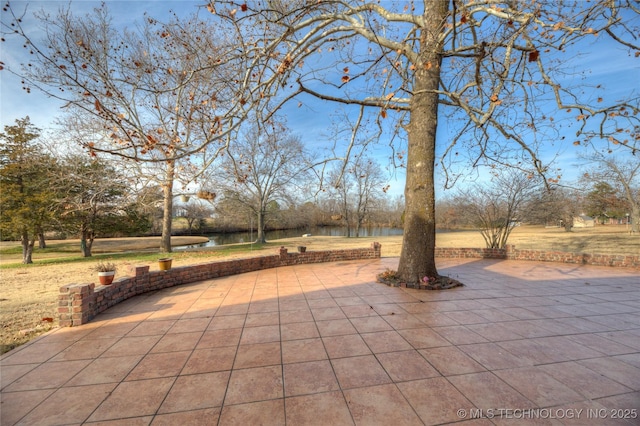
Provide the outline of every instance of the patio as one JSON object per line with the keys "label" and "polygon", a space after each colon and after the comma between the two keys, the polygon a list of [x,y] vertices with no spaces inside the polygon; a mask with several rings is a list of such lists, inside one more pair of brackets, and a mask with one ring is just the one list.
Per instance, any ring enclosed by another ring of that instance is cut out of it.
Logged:
{"label": "patio", "polygon": [[397,266],[397,257],[371,260],[289,266],[194,283],[137,296],[111,308],[84,326],[58,329],[8,353],[0,359],[1,392],[0,421],[1,425],[176,425],[354,425],[428,425],[454,423],[468,425],[517,424],[640,425],[640,275],[638,270],[519,261],[438,259],[439,271],[465,283],[465,287],[436,293],[388,287],[375,281],[376,274]]}

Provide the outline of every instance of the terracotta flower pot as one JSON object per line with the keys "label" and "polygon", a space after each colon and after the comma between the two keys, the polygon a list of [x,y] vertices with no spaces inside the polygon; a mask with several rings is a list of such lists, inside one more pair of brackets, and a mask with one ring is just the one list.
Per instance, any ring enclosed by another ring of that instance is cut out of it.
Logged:
{"label": "terracotta flower pot", "polygon": [[162,258],[158,260],[159,264],[159,269],[163,271],[169,270],[171,269],[172,259],[173,258]]}
{"label": "terracotta flower pot", "polygon": [[101,285],[109,285],[113,282],[115,275],[115,271],[106,271],[104,272],[98,272],[98,274],[99,280]]}

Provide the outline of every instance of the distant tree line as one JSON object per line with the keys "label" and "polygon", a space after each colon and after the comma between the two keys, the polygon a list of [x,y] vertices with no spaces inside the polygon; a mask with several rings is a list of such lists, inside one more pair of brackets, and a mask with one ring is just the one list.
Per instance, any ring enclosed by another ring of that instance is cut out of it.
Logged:
{"label": "distant tree line", "polygon": [[453,195],[441,199],[436,205],[437,224],[443,229],[472,228],[481,230],[488,247],[503,248],[512,229],[522,223],[551,226],[560,226],[571,232],[576,217],[583,216],[591,217],[599,224],[626,224],[632,232],[640,232],[640,161],[625,161],[608,156],[593,155],[585,160],[584,168],[588,168],[577,182],[565,185],[551,184],[544,185],[532,176],[510,169],[493,172],[489,182],[479,182],[457,190]]}
{"label": "distant tree line", "polygon": [[[188,233],[229,232],[256,229],[259,242],[265,242],[265,230],[272,229],[308,228],[315,226],[344,226],[346,236],[359,236],[361,227],[369,225],[401,226],[401,200],[390,201],[386,193],[386,182],[379,166],[370,158],[349,164],[344,171],[337,165],[330,173],[326,183],[314,178],[313,165],[298,137],[289,134],[285,126],[262,132],[254,128],[222,155],[199,189],[184,188],[172,195],[181,201],[171,205],[170,220],[185,219]],[[166,225],[166,196],[161,185],[147,167],[129,167],[129,162],[76,152],[69,140],[57,139],[54,150],[41,140],[41,132],[25,116],[0,134],[0,174],[2,214],[0,218],[0,231],[2,240],[20,240],[23,248],[23,263],[31,263],[36,240],[40,249],[46,248],[46,236],[60,238],[79,238],[81,256],[92,256],[92,246],[96,237],[155,235],[163,233]]]}
{"label": "distant tree line", "polygon": [[[403,227],[404,201],[402,195],[392,199],[387,192],[386,179],[379,164],[368,156],[357,156],[347,163],[338,162],[328,168],[320,180],[312,159],[297,138],[283,126],[265,131],[253,128],[219,159],[204,185],[196,192],[185,187],[171,211],[171,222],[184,220],[188,234],[257,230],[257,242],[264,242],[266,230],[285,229],[307,229],[318,226],[342,226],[345,236],[358,237],[365,226]],[[21,240],[24,263],[31,263],[36,241],[40,249],[46,248],[46,236],[79,238],[81,256],[91,256],[94,238],[116,236],[157,235],[162,233],[165,215],[163,188],[153,179],[145,179],[147,169],[127,168],[127,162],[49,149],[40,139],[40,131],[25,116],[0,134],[0,168],[1,202],[0,229],[2,240]],[[492,172],[489,180],[460,187],[454,194],[443,198],[436,205],[437,226],[441,229],[477,229],[482,233],[487,247],[504,248],[512,229],[522,223],[563,227],[568,231],[572,230],[574,218],[581,215],[591,216],[601,224],[614,223],[630,225],[630,230],[637,232],[640,194],[640,166],[634,162],[615,161],[610,157],[592,156],[585,160],[589,170],[572,186],[545,185],[530,175],[510,169]],[[58,139],[57,146],[66,145]]]}

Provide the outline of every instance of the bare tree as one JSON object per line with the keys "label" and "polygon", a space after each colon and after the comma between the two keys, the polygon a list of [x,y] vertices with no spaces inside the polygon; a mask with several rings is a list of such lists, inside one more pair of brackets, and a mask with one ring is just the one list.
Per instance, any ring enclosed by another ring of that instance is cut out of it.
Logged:
{"label": "bare tree", "polygon": [[6,8],[14,19],[10,24],[3,20],[4,29],[18,35],[31,54],[30,61],[20,70],[8,69],[22,77],[27,92],[35,87],[50,96],[64,102],[67,112],[66,124],[72,138],[92,155],[109,154],[140,163],[158,164],[162,171],[161,179],[164,196],[164,214],[161,245],[161,251],[172,251],[170,243],[174,181],[179,178],[190,180],[214,160],[246,113],[245,102],[239,99],[235,87],[238,72],[231,64],[233,52],[225,28],[199,19],[197,14],[183,20],[174,15],[169,22],[163,23],[147,15],[134,31],[116,27],[104,3],[87,16],[77,17],[66,7],[53,17],[41,11],[37,16],[39,25],[45,33],[45,41],[33,40],[23,25],[23,15],[17,15],[11,7]]}
{"label": "bare tree", "polygon": [[523,173],[512,169],[507,169],[506,171],[494,172],[490,183],[486,184],[478,183],[466,189],[460,191],[457,200],[458,210],[464,215],[470,216],[470,222],[479,228],[487,248],[504,248],[513,229],[521,220],[522,208],[531,198],[536,191],[539,184],[532,174]]}
{"label": "bare tree", "polygon": [[150,232],[156,235],[162,231],[162,223],[164,215],[162,206],[164,197],[162,188],[158,185],[154,184],[143,186],[136,188],[136,197],[135,201],[140,207],[141,213],[148,217],[152,224]]}
{"label": "bare tree", "polygon": [[[370,122],[394,128],[408,139],[406,167],[404,238],[398,273],[403,282],[416,283],[426,276],[438,277],[435,261],[435,201],[434,176],[438,120],[446,117],[449,123],[458,123],[456,132],[447,141],[437,141],[443,156],[438,162],[445,168],[450,183],[457,178],[451,166],[461,151],[473,166],[485,162],[522,168],[527,161],[538,174],[554,180],[539,154],[540,147],[557,134],[543,105],[551,101],[557,109],[573,111],[585,139],[595,136],[616,139],[629,128],[632,137],[618,141],[631,153],[638,152],[638,98],[612,101],[597,91],[584,95],[581,86],[572,86],[564,71],[571,47],[586,39],[598,43],[608,38],[631,50],[638,50],[638,9],[631,0],[604,2],[518,2],[427,0],[421,2],[313,1],[304,0],[255,2],[221,0],[210,2],[209,9],[238,29],[242,39],[247,72],[244,86],[247,94],[264,93],[263,103],[270,112],[300,94],[358,107],[358,115],[374,117]],[[352,131],[357,134],[366,120],[358,120]],[[395,118],[395,125],[384,124]]]}
{"label": "bare tree", "polygon": [[187,221],[189,235],[191,235],[195,224],[203,223],[205,219],[211,217],[214,211],[213,207],[204,203],[200,201],[191,201],[181,206],[180,208],[182,212],[181,216]]}
{"label": "bare tree", "polygon": [[240,232],[248,229],[253,232],[255,224],[253,221],[254,213],[247,205],[238,201],[233,192],[228,193],[222,192],[218,197],[214,208],[215,212],[215,218],[214,225],[216,229],[225,232]]}
{"label": "bare tree", "polygon": [[375,208],[383,197],[388,188],[386,184],[382,170],[379,164],[370,158],[360,157],[356,162],[352,170],[352,175],[355,181],[356,195],[355,214],[356,223],[355,234],[356,238],[360,236],[360,230],[363,224],[370,216],[371,211]]}
{"label": "bare tree", "polygon": [[266,221],[270,212],[269,207],[274,202],[288,203],[290,195],[305,184],[305,176],[311,165],[299,136],[290,134],[288,129],[280,122],[272,121],[263,125],[255,124],[247,128],[243,135],[229,148],[217,173],[219,180],[215,183],[222,189],[226,197],[231,197],[252,210],[257,220],[257,243],[266,243],[265,231]]}
{"label": "bare tree", "polygon": [[297,206],[295,213],[296,224],[300,224],[301,227],[310,228],[310,227],[324,224],[325,220],[325,214],[317,202],[308,201]]}
{"label": "bare tree", "polygon": [[352,187],[355,183],[346,177],[349,176],[342,171],[342,167],[339,167],[332,170],[328,173],[328,178],[331,183],[326,191],[328,196],[334,200],[334,205],[337,209],[338,214],[334,214],[333,218],[343,222],[346,232],[346,237],[351,237],[352,209],[350,202],[350,196],[353,192]]}
{"label": "bare tree", "polygon": [[523,217],[527,218],[529,222],[534,223],[543,224],[549,226],[562,226],[566,232],[571,232],[574,224],[574,218],[579,215],[583,205],[583,202],[580,190],[573,187],[557,185],[553,184],[550,188],[545,188],[538,191],[531,199],[523,209]]}
{"label": "bare tree", "polygon": [[329,173],[330,186],[329,193],[337,199],[341,208],[341,215],[346,227],[346,236],[351,237],[351,227],[355,228],[352,236],[359,237],[362,225],[369,217],[371,211],[383,197],[386,190],[385,181],[380,165],[370,158],[366,157],[358,157],[348,164],[345,170],[341,165]]}
{"label": "bare tree", "polygon": [[374,206],[369,211],[367,220],[371,223],[384,227],[393,228],[401,228],[403,207],[404,204],[401,195],[392,196],[389,194],[390,188],[388,184],[380,188],[383,189],[377,198]]}
{"label": "bare tree", "polygon": [[439,228],[446,229],[452,229],[462,224],[463,218],[462,212],[457,208],[456,199],[447,197],[441,199],[436,202],[436,222]]}

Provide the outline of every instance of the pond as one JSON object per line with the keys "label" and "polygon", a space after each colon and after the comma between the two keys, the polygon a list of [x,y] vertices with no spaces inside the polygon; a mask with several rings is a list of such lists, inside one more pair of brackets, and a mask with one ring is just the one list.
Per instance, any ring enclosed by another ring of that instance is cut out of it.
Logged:
{"label": "pond", "polygon": [[[313,227],[309,228],[267,231],[266,236],[267,241],[286,238],[300,237],[304,234],[310,234],[313,236],[343,236],[347,233],[344,227]],[[173,247],[176,250],[200,247],[208,247],[239,243],[247,243],[255,241],[257,234],[255,230],[251,232],[222,233],[218,233],[206,235],[210,240],[206,243],[195,245]],[[402,235],[403,231],[401,228],[381,227],[360,228],[360,237],[379,236]]]}

